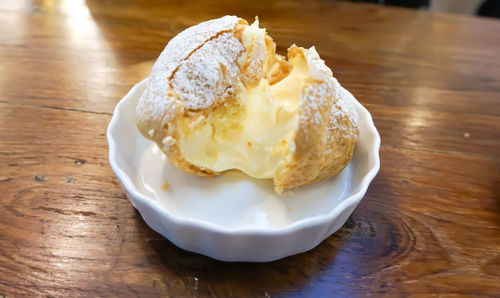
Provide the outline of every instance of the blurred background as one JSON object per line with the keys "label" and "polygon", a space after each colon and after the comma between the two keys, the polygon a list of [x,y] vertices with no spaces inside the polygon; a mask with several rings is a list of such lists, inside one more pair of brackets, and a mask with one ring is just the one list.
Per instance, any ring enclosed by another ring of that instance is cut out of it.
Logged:
{"label": "blurred background", "polygon": [[360,2],[373,3],[385,5],[390,5],[410,8],[414,8],[439,12],[454,13],[468,15],[474,15],[500,18],[500,0],[345,0],[352,2]]}

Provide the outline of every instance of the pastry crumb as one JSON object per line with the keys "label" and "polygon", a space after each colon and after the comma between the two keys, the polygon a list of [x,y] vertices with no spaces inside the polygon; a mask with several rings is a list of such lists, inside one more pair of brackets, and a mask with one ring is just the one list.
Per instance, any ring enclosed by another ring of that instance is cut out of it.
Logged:
{"label": "pastry crumb", "polygon": [[44,176],[36,175],[35,178],[35,180],[39,182],[43,182],[48,180],[48,178]]}
{"label": "pastry crumb", "polygon": [[168,190],[170,187],[167,181],[165,180],[163,185],[161,187],[162,190]]}

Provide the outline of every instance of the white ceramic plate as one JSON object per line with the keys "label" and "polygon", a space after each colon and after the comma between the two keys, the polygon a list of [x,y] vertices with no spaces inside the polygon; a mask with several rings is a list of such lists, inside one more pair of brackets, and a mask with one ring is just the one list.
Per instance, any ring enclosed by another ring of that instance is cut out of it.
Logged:
{"label": "white ceramic plate", "polygon": [[[380,138],[368,111],[352,96],[360,118],[360,137],[352,161],[343,171],[334,177],[318,183],[297,188],[279,196],[274,192],[272,180],[257,180],[235,171],[210,179],[187,174],[170,164],[161,151],[150,141],[142,137],[135,125],[135,106],[146,85],[145,79],[132,88],[116,107],[107,131],[110,164],[126,192],[128,197],[150,227],[181,248],[220,260],[262,262],[275,260],[312,249],[340,228],[363,197],[371,181],[379,171],[379,156]],[[167,190],[161,189],[166,180],[171,187]]]}

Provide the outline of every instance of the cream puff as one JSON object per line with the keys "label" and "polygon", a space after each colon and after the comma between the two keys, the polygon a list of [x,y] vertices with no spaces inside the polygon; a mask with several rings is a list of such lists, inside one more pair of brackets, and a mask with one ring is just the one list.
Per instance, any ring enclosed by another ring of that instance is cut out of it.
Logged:
{"label": "cream puff", "polygon": [[147,82],[147,88],[137,104],[137,126],[145,137],[155,142],[173,164],[188,173],[209,177],[223,173],[228,170],[237,169],[252,177],[262,179],[273,179],[276,192],[323,180],[341,171],[350,162],[359,133],[358,117],[352,102],[313,47],[306,49],[292,45],[288,50],[287,59],[275,53],[276,45],[257,20],[250,26],[245,20],[234,16],[226,16],[205,22],[186,29],[170,40],[154,65]]}

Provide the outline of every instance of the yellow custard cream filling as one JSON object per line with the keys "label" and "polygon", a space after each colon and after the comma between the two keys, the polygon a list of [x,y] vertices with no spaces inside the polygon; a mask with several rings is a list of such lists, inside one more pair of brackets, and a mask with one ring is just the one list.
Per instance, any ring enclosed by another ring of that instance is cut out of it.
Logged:
{"label": "yellow custard cream filling", "polygon": [[[183,134],[179,142],[180,149],[187,161],[199,167],[219,172],[231,169],[238,169],[255,178],[273,178],[276,171],[286,163],[287,159],[295,150],[294,138],[298,117],[299,99],[301,90],[308,75],[307,61],[301,54],[290,60],[292,71],[284,79],[273,85],[269,85],[268,79],[263,78],[254,87],[248,87],[238,95],[235,103],[220,107],[208,116],[202,125],[198,125],[194,130],[186,128],[189,124],[185,125],[181,123]],[[257,38],[264,43],[264,30],[252,24],[243,32],[242,36],[244,47],[251,43],[251,39]]]}

